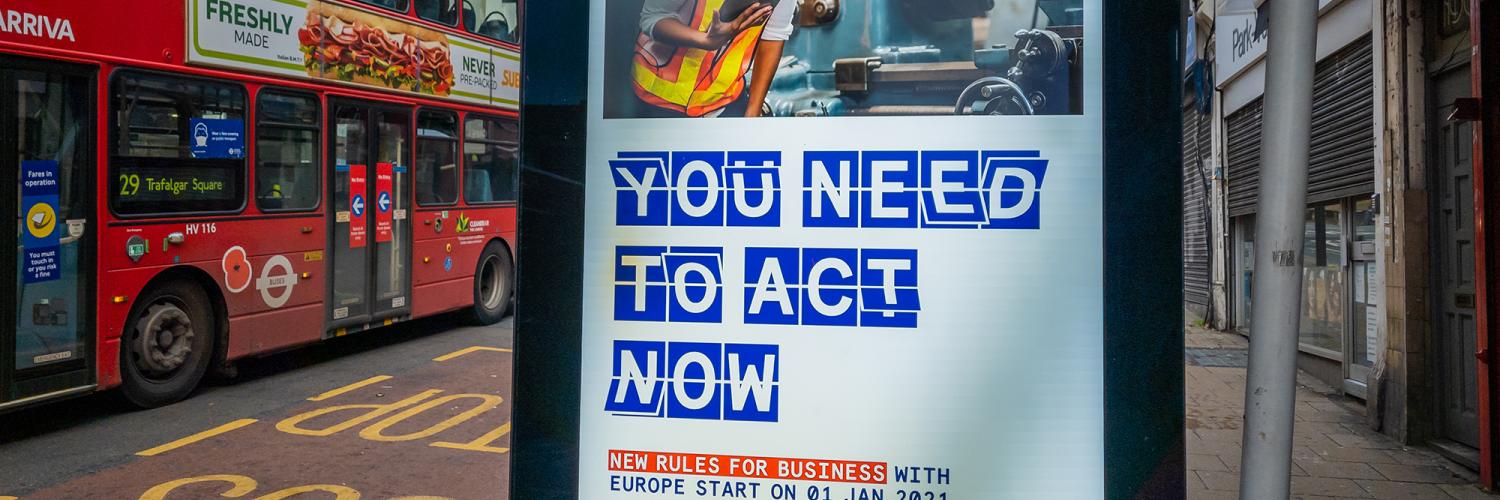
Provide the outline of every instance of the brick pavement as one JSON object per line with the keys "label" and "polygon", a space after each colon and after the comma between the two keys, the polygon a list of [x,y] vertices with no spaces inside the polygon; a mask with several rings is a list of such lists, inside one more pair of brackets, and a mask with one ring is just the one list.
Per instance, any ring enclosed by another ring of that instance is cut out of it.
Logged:
{"label": "brick pavement", "polygon": [[[1367,428],[1363,405],[1304,375],[1299,377],[1293,451],[1292,484],[1293,498],[1315,500],[1355,498],[1370,499],[1500,499],[1475,488],[1475,474],[1423,448],[1406,446]],[[1188,453],[1187,497],[1196,500],[1237,499],[1241,447],[1245,368],[1185,365],[1187,401],[1186,438]],[[1185,342],[1189,349],[1244,349],[1248,344],[1242,336],[1188,327]]]}

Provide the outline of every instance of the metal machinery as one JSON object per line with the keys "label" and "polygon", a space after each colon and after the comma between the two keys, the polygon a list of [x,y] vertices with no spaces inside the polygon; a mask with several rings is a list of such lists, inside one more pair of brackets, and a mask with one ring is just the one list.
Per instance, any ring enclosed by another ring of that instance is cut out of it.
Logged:
{"label": "metal machinery", "polygon": [[788,42],[765,105],[774,116],[999,114],[1008,115],[1056,115],[1081,113],[1082,0],[1035,0],[1030,13],[1031,21],[1002,44],[991,44],[988,26],[1005,14],[1016,17],[1015,0],[1006,8],[996,6],[996,0],[800,0],[797,31]]}

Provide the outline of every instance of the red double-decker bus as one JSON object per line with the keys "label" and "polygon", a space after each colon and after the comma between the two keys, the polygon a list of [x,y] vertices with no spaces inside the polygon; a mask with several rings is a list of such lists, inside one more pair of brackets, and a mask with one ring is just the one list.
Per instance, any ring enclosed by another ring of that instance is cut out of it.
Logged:
{"label": "red double-decker bus", "polygon": [[0,246],[0,292],[0,319],[0,409],[117,387],[134,404],[153,407],[186,398],[209,370],[231,369],[236,360],[443,312],[466,310],[479,322],[495,323],[509,310],[514,266],[517,184],[519,67],[518,0],[165,0],[157,1],[11,0],[0,4],[0,170],[18,181],[17,189],[0,190],[0,204],[17,210],[0,229],[19,236],[14,245]]}

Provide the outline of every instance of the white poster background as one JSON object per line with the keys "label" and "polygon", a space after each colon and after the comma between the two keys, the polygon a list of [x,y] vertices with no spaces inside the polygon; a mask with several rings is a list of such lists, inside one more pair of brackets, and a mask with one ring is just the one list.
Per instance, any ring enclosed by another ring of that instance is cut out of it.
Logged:
{"label": "white poster background", "polygon": [[[626,450],[885,462],[893,466],[951,468],[951,485],[898,485],[890,475],[884,498],[898,499],[897,490],[943,491],[948,499],[1091,499],[1104,497],[1102,174],[1102,1],[1085,0],[1084,115],[1075,116],[990,117],[962,116],[722,119],[602,119],[604,0],[592,0],[585,240],[579,498],[696,498],[695,482],[727,478],[656,475],[686,480],[686,495],[611,492],[610,475],[653,475],[608,471],[608,450]],[[1041,190],[1041,230],[803,228],[802,222],[802,152],[821,150],[1038,150],[1049,163]],[[744,271],[745,247],[918,249],[921,310],[916,329],[749,325],[742,322]],[[614,340],[771,344],[780,346],[780,421],[771,423],[628,417],[606,413]],[[623,151],[761,151],[782,150],[780,228],[625,227],[615,225],[615,190],[607,162]],[[723,324],[625,322],[613,320],[615,246],[724,246]],[[803,499],[808,485],[829,486],[834,499],[849,497],[851,484],[750,479],[761,484],[756,498],[770,498],[769,483],[796,484]]]}

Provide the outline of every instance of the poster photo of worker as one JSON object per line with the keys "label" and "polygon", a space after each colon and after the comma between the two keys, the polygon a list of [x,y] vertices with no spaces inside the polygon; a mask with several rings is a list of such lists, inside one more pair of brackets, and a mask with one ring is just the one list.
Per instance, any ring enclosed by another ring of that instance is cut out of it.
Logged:
{"label": "poster photo of worker", "polygon": [[970,115],[1082,115],[1084,20],[1083,0],[606,0],[603,81],[604,118],[772,117]]}

